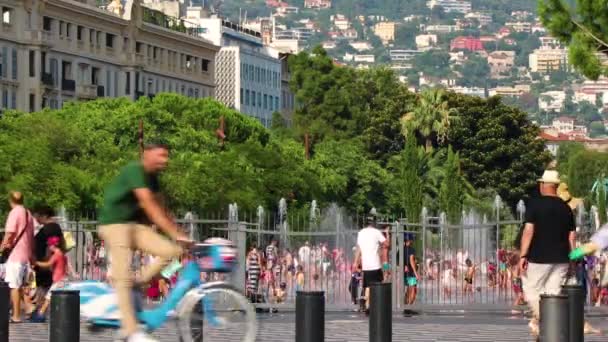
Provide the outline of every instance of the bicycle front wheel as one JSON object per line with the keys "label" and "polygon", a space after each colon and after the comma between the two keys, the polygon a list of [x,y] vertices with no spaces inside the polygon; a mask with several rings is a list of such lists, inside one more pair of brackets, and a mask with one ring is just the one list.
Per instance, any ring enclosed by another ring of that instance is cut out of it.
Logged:
{"label": "bicycle front wheel", "polygon": [[257,329],[255,310],[243,294],[226,284],[219,284],[191,291],[183,300],[178,315],[178,324],[181,337],[183,342],[222,342],[231,341],[254,342],[256,337]]}

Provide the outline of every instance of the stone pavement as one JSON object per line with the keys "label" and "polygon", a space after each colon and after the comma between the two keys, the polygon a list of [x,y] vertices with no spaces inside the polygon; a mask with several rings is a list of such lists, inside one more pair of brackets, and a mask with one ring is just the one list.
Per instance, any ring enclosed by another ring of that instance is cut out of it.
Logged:
{"label": "stone pavement", "polygon": [[[484,342],[493,341],[516,342],[533,341],[527,330],[526,321],[520,317],[492,316],[473,315],[466,317],[449,317],[427,316],[406,317],[398,316],[393,316],[393,341],[433,341],[456,342]],[[326,342],[368,342],[368,324],[365,318],[357,314],[326,314]],[[270,315],[259,315],[258,342],[294,341],[295,329],[293,313]],[[47,333],[48,324],[37,324],[23,323],[11,325],[10,342],[41,341],[48,341]],[[113,341],[113,333],[109,332],[90,334],[84,325],[81,328],[81,342],[98,342]],[[162,341],[178,341],[176,330],[172,327],[168,327],[153,334]],[[209,332],[205,336],[205,342],[222,342],[235,341],[229,334]],[[608,332],[608,319],[594,318],[592,322],[595,326]],[[588,342],[608,341],[608,336],[589,336],[584,339]]]}

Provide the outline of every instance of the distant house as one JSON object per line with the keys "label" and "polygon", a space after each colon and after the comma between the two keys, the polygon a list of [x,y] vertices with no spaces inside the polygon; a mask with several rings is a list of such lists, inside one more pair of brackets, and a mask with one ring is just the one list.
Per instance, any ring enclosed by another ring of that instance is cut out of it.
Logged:
{"label": "distant house", "polygon": [[532,28],[532,23],[528,22],[519,21],[517,22],[509,22],[505,23],[505,26],[512,29],[515,32],[527,32],[527,33],[531,32]]}
{"label": "distant house", "polygon": [[337,45],[335,41],[325,41],[324,43],[323,41],[322,47],[326,50],[328,50],[336,48],[336,44]]}
{"label": "distant house", "polygon": [[347,30],[350,26],[351,24],[348,18],[347,19],[344,15],[338,14],[336,15],[331,17],[331,18],[333,22],[334,26],[340,30]]}
{"label": "distant house", "polygon": [[[539,100],[538,101],[539,105],[539,109],[547,111],[559,111],[563,107],[566,96],[565,91],[548,91],[540,94]],[[563,117],[560,119],[568,119]],[[572,120],[572,124],[574,123]]]}
{"label": "distant house", "polygon": [[526,84],[516,85],[512,87],[502,86],[497,87],[489,90],[489,95],[492,96],[518,97],[519,97],[526,93],[530,93],[530,85]]}
{"label": "distant house", "polygon": [[382,41],[385,46],[390,42],[395,41],[395,36],[396,22],[380,22],[374,25],[374,32]]}
{"label": "distant house", "polygon": [[446,13],[455,12],[461,13],[465,14],[471,11],[471,1],[461,0],[430,0],[427,2],[427,6],[430,10],[436,7],[442,7]]}
{"label": "distant house", "polygon": [[344,30],[343,33],[343,37],[348,40],[355,40],[358,38],[358,34],[356,30],[351,28],[350,29]]}
{"label": "distant house", "polygon": [[501,27],[496,34],[496,37],[499,39],[501,39],[508,36],[512,33],[512,30],[510,28],[506,27]]}
{"label": "distant house", "polygon": [[304,6],[305,8],[314,9],[326,9],[331,8],[332,4],[332,0],[305,0],[304,2]]}
{"label": "distant house", "polygon": [[354,58],[354,62],[359,63],[374,63],[375,61],[375,56],[373,55],[355,55]]}
{"label": "distant house", "polygon": [[479,38],[471,37],[467,37],[461,36],[453,39],[450,44],[450,51],[459,50],[478,51],[484,49],[483,44]]}
{"label": "distant house", "polygon": [[415,41],[416,45],[419,50],[428,48],[435,45],[437,42],[437,35],[433,34],[424,34],[422,35],[418,35],[415,37]]}
{"label": "distant house", "polygon": [[365,41],[353,41],[355,42],[350,42],[350,46],[354,49],[358,51],[365,51],[373,49],[372,48],[372,46],[369,42]]}
{"label": "distant house", "polygon": [[515,55],[515,51],[493,51],[488,56],[488,65],[490,66],[492,78],[498,78],[511,71],[511,70],[514,65]]}

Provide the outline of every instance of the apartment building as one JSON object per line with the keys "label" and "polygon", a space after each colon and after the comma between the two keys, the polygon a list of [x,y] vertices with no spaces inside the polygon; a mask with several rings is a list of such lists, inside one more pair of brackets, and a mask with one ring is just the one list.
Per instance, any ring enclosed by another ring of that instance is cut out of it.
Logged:
{"label": "apartment building", "polygon": [[144,96],[152,96],[160,92],[174,92],[193,97],[215,96],[214,62],[218,47],[177,25],[168,26],[169,18],[164,17],[162,22],[153,20],[159,14],[133,1],[128,1],[124,6],[118,1],[104,10],[84,1],[58,0],[33,0],[28,2],[9,2],[2,5],[3,14],[0,29],[0,107],[29,111],[37,111],[44,107],[59,108],[67,101],[89,100],[101,97],[128,97],[134,99]]}
{"label": "apartment building", "polygon": [[455,12],[466,14],[470,12],[472,8],[470,1],[462,0],[431,0],[427,2],[427,6],[430,10],[436,7],[442,7],[446,13]]}
{"label": "apartment building", "polygon": [[215,77],[217,85],[216,98],[226,105],[259,120],[263,125],[270,127],[272,120],[272,114],[281,110],[281,97],[282,67],[279,52],[275,49],[263,45],[261,33],[246,28],[240,25],[221,18],[211,17],[207,18],[199,18],[195,22],[203,28],[200,35],[214,44],[222,46],[216,57],[216,68]]}
{"label": "apartment building", "polygon": [[534,50],[534,52],[529,55],[529,67],[532,72],[547,73],[565,68],[568,68],[568,57],[567,52],[565,49],[542,48]]}
{"label": "apartment building", "polygon": [[394,22],[380,22],[375,24],[374,29],[373,29],[376,36],[378,36],[382,41],[384,45],[386,45],[391,42],[395,41],[396,23]]}

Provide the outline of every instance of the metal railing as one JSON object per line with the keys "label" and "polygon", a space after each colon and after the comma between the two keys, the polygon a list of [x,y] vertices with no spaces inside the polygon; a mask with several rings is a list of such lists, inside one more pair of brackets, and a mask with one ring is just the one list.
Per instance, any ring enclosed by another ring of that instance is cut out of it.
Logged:
{"label": "metal railing", "polygon": [[[219,214],[202,220],[190,213],[177,222],[197,241],[211,237],[221,237],[234,241],[239,251],[239,266],[230,277],[234,285],[246,292],[255,292],[255,297],[265,305],[276,307],[294,306],[296,290],[323,290],[326,294],[326,306],[335,309],[353,309],[360,292],[356,269],[352,267],[358,231],[363,225],[361,217],[351,217],[342,209],[335,207],[309,215],[288,215],[284,212],[270,215],[260,210],[254,215],[239,215],[235,204],[226,215]],[[405,308],[404,256],[408,247],[414,248],[418,271],[418,294],[414,304],[424,306],[486,305],[508,307],[518,304],[521,293],[517,279],[517,251],[513,246],[522,223],[525,207],[518,210],[518,219],[509,218],[498,210],[486,216],[471,212],[463,214],[462,222],[456,225],[448,223],[444,214],[435,217],[427,216],[424,209],[419,222],[409,222],[404,218],[383,218],[377,228],[390,231],[389,270],[385,275],[387,280],[393,283],[393,309],[400,310]],[[106,261],[100,259],[100,242],[96,232],[96,221],[66,221],[62,223],[65,229],[72,232],[77,245],[70,255],[77,269],[85,278],[104,279]],[[246,266],[249,252],[256,246],[261,256],[272,239],[278,241],[278,258],[272,270],[265,269],[268,261],[261,257],[259,276]],[[593,212],[588,213],[583,210],[577,217],[579,236],[584,240],[597,229]],[[409,247],[404,241],[406,233],[414,237]],[[142,265],[135,262],[135,268]]]}

